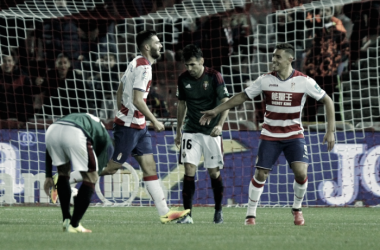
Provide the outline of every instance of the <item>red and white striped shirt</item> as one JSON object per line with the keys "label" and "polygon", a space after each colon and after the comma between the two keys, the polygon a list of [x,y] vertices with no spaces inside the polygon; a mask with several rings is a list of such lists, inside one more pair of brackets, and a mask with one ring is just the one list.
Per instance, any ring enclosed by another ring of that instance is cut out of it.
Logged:
{"label": "red and white striped shirt", "polygon": [[133,104],[133,90],[145,92],[143,98],[145,103],[150,89],[152,78],[152,68],[149,61],[145,57],[141,56],[136,56],[129,64],[121,80],[121,84],[123,84],[123,89],[121,110],[118,111],[114,120],[116,124],[137,129],[144,129],[146,126],[146,122],[145,117]]}
{"label": "red and white striped shirt", "polygon": [[301,122],[302,110],[306,101],[307,95],[317,100],[322,99],[326,93],[319,86],[312,78],[298,71],[294,70],[287,80],[282,80],[278,77],[276,72],[273,72],[260,76],[252,85],[245,89],[245,92],[251,100],[262,92],[264,96],[266,105],[266,109],[260,139],[269,140],[281,140],[299,138],[304,138],[303,132],[304,130]]}

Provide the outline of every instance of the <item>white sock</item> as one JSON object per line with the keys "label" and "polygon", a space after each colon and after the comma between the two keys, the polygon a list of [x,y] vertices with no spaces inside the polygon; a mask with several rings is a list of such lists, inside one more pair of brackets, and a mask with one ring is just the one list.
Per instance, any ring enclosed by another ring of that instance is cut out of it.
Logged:
{"label": "white sock", "polygon": [[[246,216],[255,216],[256,218],[256,211],[260,197],[263,191],[265,182],[264,180],[263,182],[257,181],[255,177],[253,177],[250,183],[249,188],[249,194],[248,207]],[[254,181],[255,185],[253,183]]]}
{"label": "white sock", "polygon": [[74,171],[70,173],[70,177],[69,182],[70,184],[74,184],[80,182],[84,181],[83,180],[83,178],[80,172],[78,171]]}
{"label": "white sock", "polygon": [[160,184],[157,176],[153,177],[151,177],[153,176],[143,177],[145,186],[148,192],[151,196],[154,202],[160,216],[164,215],[168,213],[170,209],[168,208],[164,193]]}
{"label": "white sock", "polygon": [[294,193],[294,200],[292,208],[298,209],[301,208],[305,193],[306,193],[308,184],[308,180],[306,178],[306,182],[304,184],[300,184],[296,182],[296,180],[295,179],[293,185]]}

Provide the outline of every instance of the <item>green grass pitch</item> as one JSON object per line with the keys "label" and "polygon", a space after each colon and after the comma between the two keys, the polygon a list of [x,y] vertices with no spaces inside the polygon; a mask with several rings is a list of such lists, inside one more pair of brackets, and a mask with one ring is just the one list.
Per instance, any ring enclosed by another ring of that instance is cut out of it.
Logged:
{"label": "green grass pitch", "polygon": [[124,208],[90,207],[82,220],[82,224],[94,232],[90,234],[70,234],[62,232],[60,207],[0,207],[0,249],[4,250],[13,249],[88,249],[93,250],[97,249],[108,250],[124,249],[133,250],[145,249],[149,250],[164,249],[168,250],[191,249],[201,250],[206,249],[218,250],[223,249],[239,250],[244,249],[293,249],[319,249],[379,249],[380,243],[380,208],[304,208],[305,226],[294,226],[290,208],[259,208],[256,226],[247,226],[243,224],[246,212],[246,208],[224,208],[224,224],[216,225],[212,223],[214,208],[198,207],[193,208],[194,225],[183,225],[172,223],[164,225],[160,223],[155,207],[128,207]]}

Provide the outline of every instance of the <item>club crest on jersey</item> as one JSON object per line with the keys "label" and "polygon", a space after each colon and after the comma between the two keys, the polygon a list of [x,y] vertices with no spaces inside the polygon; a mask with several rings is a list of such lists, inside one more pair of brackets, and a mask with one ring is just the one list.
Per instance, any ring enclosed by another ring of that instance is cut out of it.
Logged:
{"label": "club crest on jersey", "polygon": [[295,83],[293,81],[291,84],[291,90],[295,90]]}
{"label": "club crest on jersey", "polygon": [[203,86],[204,90],[208,90],[207,89],[209,85],[208,81],[204,81]]}

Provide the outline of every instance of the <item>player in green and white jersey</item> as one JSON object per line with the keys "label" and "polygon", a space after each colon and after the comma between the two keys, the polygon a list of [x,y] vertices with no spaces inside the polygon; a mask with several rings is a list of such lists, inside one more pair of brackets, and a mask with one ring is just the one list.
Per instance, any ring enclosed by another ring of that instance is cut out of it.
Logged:
{"label": "player in green and white jersey", "polygon": [[[227,110],[211,121],[209,125],[205,126],[200,125],[199,121],[202,115],[201,111],[212,109],[228,100],[229,95],[223,79],[219,72],[203,65],[204,61],[203,55],[201,49],[194,45],[187,45],[183,50],[182,60],[188,70],[179,76],[178,83],[177,96],[179,101],[177,115],[177,131],[175,139],[175,143],[180,149],[180,163],[184,163],[185,171],[182,194],[184,209],[192,209],[192,201],[195,190],[195,183],[194,178],[197,168],[203,154],[204,157],[204,167],[208,170],[214,195],[215,204],[214,223],[223,223],[222,204],[223,192],[224,188],[220,171],[224,166],[223,156],[222,139],[221,135],[223,125],[229,111]],[[193,224],[193,220],[190,214],[176,223]]]}
{"label": "player in green and white jersey", "polygon": [[[108,132],[100,120],[100,119],[92,115],[83,113],[74,113],[65,116],[53,123],[46,132],[46,179],[44,185],[45,192],[49,195],[49,191],[54,185],[52,174],[52,165],[57,166],[58,174],[57,190],[60,198],[60,202],[63,218],[63,230],[72,233],[91,233],[92,231],[83,227],[80,222],[90,203],[92,195],[94,191],[98,175],[107,164],[113,153],[113,144]],[[73,215],[70,214],[70,207],[71,189],[69,181],[72,164],[74,171],[80,171],[83,180],[74,205]]]}

